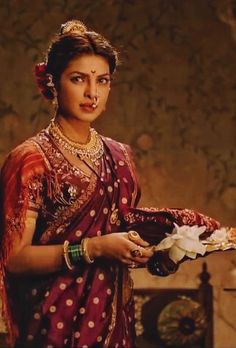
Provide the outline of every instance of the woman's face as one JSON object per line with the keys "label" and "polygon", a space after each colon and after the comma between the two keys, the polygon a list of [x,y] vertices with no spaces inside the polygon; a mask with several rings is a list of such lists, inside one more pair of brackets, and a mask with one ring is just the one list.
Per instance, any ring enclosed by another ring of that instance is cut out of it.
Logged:
{"label": "woman's face", "polygon": [[84,122],[92,122],[98,117],[105,108],[110,89],[110,82],[111,78],[110,76],[109,65],[106,59],[99,55],[85,54],[70,61],[67,67],[63,72],[60,79],[58,91],[58,113],[68,119],[77,119]]}

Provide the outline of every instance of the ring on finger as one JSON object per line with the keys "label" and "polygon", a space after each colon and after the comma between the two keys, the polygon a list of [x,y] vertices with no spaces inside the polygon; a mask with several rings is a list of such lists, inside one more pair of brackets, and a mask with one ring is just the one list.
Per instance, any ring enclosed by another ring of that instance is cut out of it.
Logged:
{"label": "ring on finger", "polygon": [[130,252],[132,257],[142,257],[142,251],[139,249],[135,249]]}
{"label": "ring on finger", "polygon": [[128,234],[128,238],[129,240],[134,242],[141,237],[139,235],[136,231],[129,231]]}

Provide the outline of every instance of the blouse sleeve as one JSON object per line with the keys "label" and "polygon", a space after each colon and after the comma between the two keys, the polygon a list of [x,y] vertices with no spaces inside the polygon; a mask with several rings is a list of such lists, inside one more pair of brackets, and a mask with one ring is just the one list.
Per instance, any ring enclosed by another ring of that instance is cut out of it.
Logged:
{"label": "blouse sleeve", "polygon": [[0,230],[1,236],[1,255],[5,261],[13,244],[15,238],[21,238],[25,224],[25,219],[27,210],[33,210],[37,212],[42,204],[42,196],[44,185],[46,169],[42,155],[33,144],[29,142],[25,142],[12,151],[7,158],[2,168],[0,178],[1,210],[1,226]]}

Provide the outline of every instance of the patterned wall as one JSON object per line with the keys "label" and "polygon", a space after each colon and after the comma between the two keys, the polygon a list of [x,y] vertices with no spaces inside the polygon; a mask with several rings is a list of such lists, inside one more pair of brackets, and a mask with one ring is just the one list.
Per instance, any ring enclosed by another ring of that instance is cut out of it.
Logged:
{"label": "patterned wall", "polygon": [[[227,24],[222,19],[222,14],[225,10],[224,1],[220,0],[123,0],[81,0],[38,0],[33,2],[29,0],[1,0],[0,5],[1,88],[0,93],[0,161],[2,162],[7,152],[14,146],[46,125],[52,112],[45,101],[39,95],[34,82],[32,67],[34,63],[42,60],[52,33],[57,31],[61,23],[72,18],[80,19],[93,29],[103,33],[120,50],[123,63],[114,81],[108,110],[97,122],[97,127],[102,133],[131,144],[135,152],[143,192],[142,205],[161,206],[181,206],[195,208],[216,217],[226,225],[235,224],[236,188],[235,130],[236,120],[236,43]],[[224,324],[224,333],[228,331],[230,337],[236,338],[235,329]],[[229,271],[234,265],[233,255],[229,253],[226,257]],[[212,258],[208,261],[215,265],[216,258]],[[216,347],[221,348],[219,336]],[[212,265],[212,271],[217,271]],[[221,258],[219,253],[217,260]]]}

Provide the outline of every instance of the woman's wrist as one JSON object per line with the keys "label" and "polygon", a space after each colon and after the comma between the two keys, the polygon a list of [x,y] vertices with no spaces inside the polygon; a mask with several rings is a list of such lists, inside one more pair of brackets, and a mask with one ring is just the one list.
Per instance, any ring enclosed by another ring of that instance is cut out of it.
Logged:
{"label": "woman's wrist", "polygon": [[102,245],[101,240],[102,242],[102,237],[97,236],[95,237],[89,238],[88,242],[87,243],[87,250],[89,255],[91,259],[94,259],[101,256],[102,254]]}
{"label": "woman's wrist", "polygon": [[90,240],[90,238],[86,237],[87,238],[83,238],[81,242],[82,255],[84,260],[85,260],[85,262],[90,264],[94,262],[94,258],[91,258],[91,256],[88,251],[88,244]]}
{"label": "woman's wrist", "polygon": [[90,238],[86,237],[82,239],[80,244],[72,244],[67,240],[66,239],[63,245],[63,255],[64,263],[69,270],[72,270],[75,266],[79,265],[81,261],[84,261],[89,264],[93,263],[95,258],[99,257],[101,254],[101,250],[99,240],[102,238],[98,237],[94,237]]}

